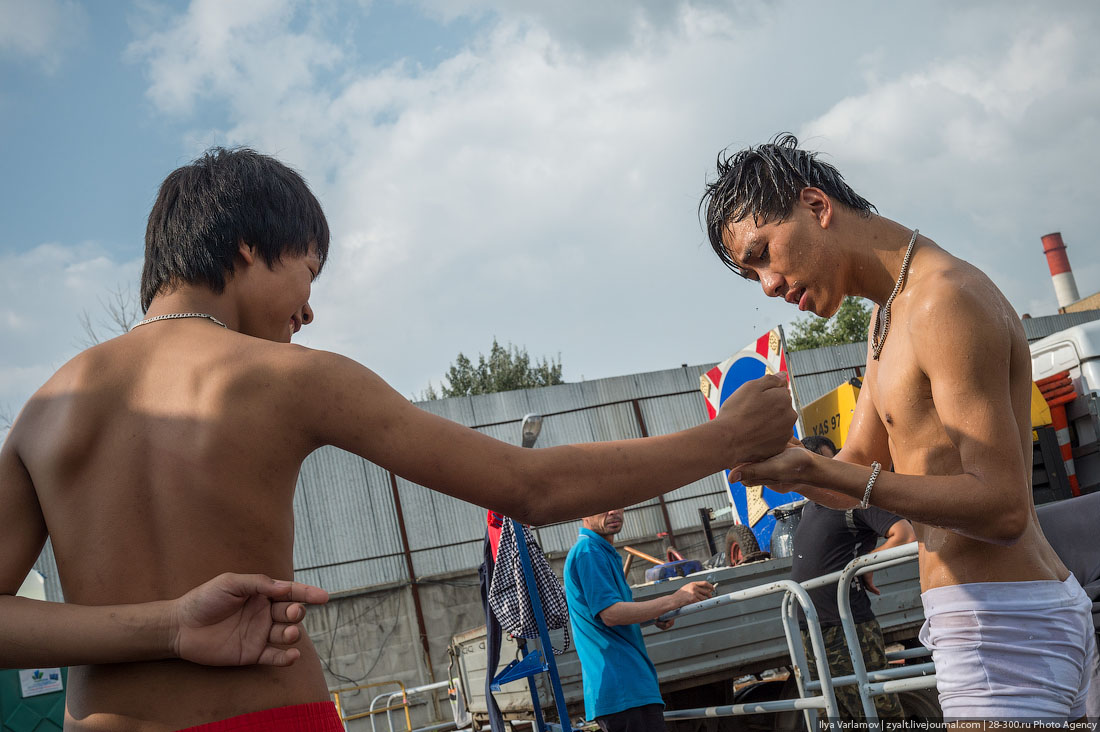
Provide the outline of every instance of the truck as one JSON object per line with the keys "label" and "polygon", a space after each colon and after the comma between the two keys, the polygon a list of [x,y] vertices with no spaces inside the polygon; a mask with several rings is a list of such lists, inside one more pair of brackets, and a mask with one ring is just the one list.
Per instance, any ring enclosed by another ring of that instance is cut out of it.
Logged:
{"label": "truck", "polygon": [[[797,697],[792,665],[780,620],[781,595],[768,595],[683,617],[665,633],[649,627],[642,631],[669,711]],[[1037,505],[1100,490],[1100,422],[1097,405],[1100,400],[1100,320],[1061,331],[1032,344],[1034,389],[1033,414],[1034,435],[1033,488]],[[870,599],[888,646],[918,649],[917,633],[924,619],[916,561],[875,571],[875,583],[883,593]],[[701,579],[717,583],[720,595],[789,578],[791,557],[780,557],[709,569],[698,573],[632,586],[635,600],[646,600],[675,591],[685,583]],[[485,626],[455,635],[450,648],[455,677],[459,679],[475,727],[487,725]],[[839,385],[836,390],[802,409],[806,425],[844,434],[859,387],[858,380]],[[803,730],[801,712],[782,712],[732,718],[674,721],[669,726],[681,732],[752,729]],[[581,719],[584,715],[580,664],[574,651],[556,657],[565,701],[571,720]],[[526,682],[514,682],[493,694],[506,721],[530,720],[533,703]],[[905,712],[914,720],[937,720],[940,708],[933,688],[900,693]],[[1059,387],[1064,402],[1051,409],[1039,385],[1056,376],[1073,388]],[[738,542],[752,544],[754,539],[743,524],[732,525],[725,551]],[[501,667],[520,655],[518,645],[504,634]],[[548,683],[536,682],[543,708],[553,708]],[[739,555],[754,558],[756,546],[741,546]],[[1067,426],[1059,427],[1055,418],[1058,408],[1064,409]],[[1076,487],[1070,488],[1069,473],[1077,475]]]}

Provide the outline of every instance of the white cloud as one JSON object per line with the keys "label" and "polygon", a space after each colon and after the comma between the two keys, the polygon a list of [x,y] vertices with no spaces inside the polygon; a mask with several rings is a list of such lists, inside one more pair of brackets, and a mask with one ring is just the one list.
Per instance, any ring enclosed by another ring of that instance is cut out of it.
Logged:
{"label": "white cloud", "polygon": [[228,101],[238,114],[263,114],[293,91],[301,91],[313,83],[315,68],[330,68],[341,59],[336,45],[316,35],[312,17],[290,0],[237,0],[228,3],[217,0],[194,0],[186,12],[163,30],[153,32],[130,46],[129,55],[150,61],[148,71],[151,81],[148,96],[160,111],[171,114],[192,112],[198,102],[209,99]]}
{"label": "white cloud", "polygon": [[[567,378],[596,377],[722,358],[758,333],[797,314],[723,272],[694,218],[697,198],[719,148],[763,141],[779,130],[798,130],[809,144],[826,149],[848,178],[890,217],[916,226],[990,272],[1021,310],[1046,297],[1046,282],[1035,282],[1038,236],[1058,227],[1088,242],[1089,172],[1097,167],[1098,63],[1088,51],[1098,15],[1089,5],[998,3],[960,11],[948,2],[887,12],[879,4],[838,6],[826,15],[804,12],[809,4],[749,5],[653,3],[623,14],[592,3],[496,5],[480,0],[423,4],[446,20],[471,15],[489,18],[485,30],[440,64],[424,67],[411,58],[382,69],[361,62],[353,37],[334,35],[315,9],[290,2],[228,5],[203,0],[132,46],[134,58],[148,65],[150,98],[165,114],[215,108],[226,112],[221,130],[196,127],[192,140],[251,144],[303,170],[326,206],[335,237],[332,259],[314,298],[319,320],[303,342],[344,352],[378,369],[407,394],[439,376],[457,352],[486,350],[493,336],[528,346],[533,355],[562,353]],[[909,31],[902,47],[894,42],[899,24]]]}
{"label": "white cloud", "polygon": [[9,405],[15,410],[63,363],[78,352],[82,333],[79,323],[79,314],[85,311],[96,321],[102,308],[101,301],[111,289],[136,282],[141,268],[140,262],[114,262],[97,243],[86,243],[71,247],[54,244],[43,244],[21,253],[0,254],[0,292],[6,293],[0,309],[0,339],[4,344],[0,358],[0,406]]}
{"label": "white cloud", "polygon": [[1056,229],[1076,231],[1083,240],[1076,250],[1082,293],[1099,289],[1091,265],[1096,262],[1095,240],[1086,219],[1096,202],[1087,171],[1100,163],[1094,140],[1100,129],[1100,63],[1091,47],[1098,28],[1096,12],[1077,17],[1046,17],[1038,24],[1026,13],[1007,28],[993,28],[988,42],[970,51],[879,82],[863,92],[838,101],[829,111],[802,126],[803,137],[841,161],[848,178],[862,180],[864,189],[882,192],[872,198],[886,214],[923,228],[943,246],[985,269],[1023,313],[1050,314],[1056,306],[1038,239]]}
{"label": "white cloud", "polygon": [[0,0],[0,52],[37,62],[48,72],[55,72],[62,59],[64,52],[84,35],[87,22],[86,14],[82,6],[73,0]]}

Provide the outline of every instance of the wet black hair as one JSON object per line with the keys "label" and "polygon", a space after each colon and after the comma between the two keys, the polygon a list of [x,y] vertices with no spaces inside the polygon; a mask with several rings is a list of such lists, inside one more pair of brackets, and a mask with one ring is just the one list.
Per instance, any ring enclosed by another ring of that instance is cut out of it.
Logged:
{"label": "wet black hair", "polygon": [[821,448],[825,447],[829,448],[834,456],[838,453],[838,450],[830,438],[819,435],[811,435],[801,439],[802,446],[817,454],[821,455]]}
{"label": "wet black hair", "polygon": [[162,184],[148,220],[145,241],[145,260],[141,283],[141,306],[146,312],[155,296],[183,284],[204,284],[220,295],[234,270],[240,241],[254,247],[269,267],[286,255],[306,255],[314,245],[323,268],[329,248],[329,228],[321,206],[301,176],[278,160],[250,149],[213,147],[191,163],[172,172]]}
{"label": "wet black hair", "polygon": [[699,205],[699,212],[705,211],[704,224],[711,246],[725,265],[737,273],[743,275],[740,264],[733,260],[723,243],[722,236],[728,225],[752,216],[756,225],[785,221],[803,188],[810,187],[819,188],[831,198],[868,217],[875,207],[851,189],[836,168],[817,159],[817,154],[798,149],[798,139],[790,133],[779,133],[768,143],[744,149],[732,155],[724,149],[717,158],[717,179],[708,184]]}

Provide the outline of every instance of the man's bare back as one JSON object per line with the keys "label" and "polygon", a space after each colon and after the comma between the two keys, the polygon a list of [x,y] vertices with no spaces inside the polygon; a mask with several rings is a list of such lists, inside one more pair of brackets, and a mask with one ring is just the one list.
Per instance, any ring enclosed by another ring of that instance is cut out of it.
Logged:
{"label": "man's bare back", "polygon": [[[269,579],[292,576],[293,493],[302,460],[323,444],[345,449],[421,485],[536,525],[633,504],[700,479],[738,462],[763,459],[781,450],[796,418],[785,381],[771,375],[749,383],[730,396],[716,420],[673,434],[636,440],[523,450],[419,409],[365,367],[339,355],[290,345],[291,336],[314,319],[308,297],[327,256],[328,228],[319,204],[300,177],[277,161],[249,150],[215,150],[168,176],[150,216],[141,297],[148,318],[128,333],[86,351],[61,368],[21,411],[0,453],[0,666],[70,665],[67,729],[165,731],[267,709],[328,700],[317,654],[298,628],[305,604],[325,601],[324,591]],[[13,596],[49,535],[67,603],[46,603]],[[338,727],[331,705],[321,714]]]}
{"label": "man's bare back", "polygon": [[[31,475],[50,534],[67,602],[90,605],[145,602],[176,597],[227,568],[279,577],[294,576],[291,564],[294,529],[292,502],[299,465],[312,448],[281,401],[267,393],[286,377],[273,350],[294,348],[224,330],[206,319],[156,322],[86,351],[61,369],[28,404],[10,438]],[[67,701],[74,728],[124,730],[126,717],[143,720],[147,729],[171,729],[271,707],[328,700],[327,686],[308,637],[296,644],[304,658],[289,668],[252,667],[217,669],[177,660],[75,667],[71,670]]]}

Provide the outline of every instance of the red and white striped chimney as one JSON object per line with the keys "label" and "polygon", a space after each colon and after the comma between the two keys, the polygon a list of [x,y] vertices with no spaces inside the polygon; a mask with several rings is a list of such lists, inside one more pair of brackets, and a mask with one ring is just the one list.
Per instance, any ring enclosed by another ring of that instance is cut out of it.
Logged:
{"label": "red and white striped chimney", "polygon": [[1064,308],[1080,299],[1075,281],[1066,252],[1066,248],[1060,232],[1055,232],[1042,237],[1043,250],[1045,254],[1050,271],[1059,307]]}

